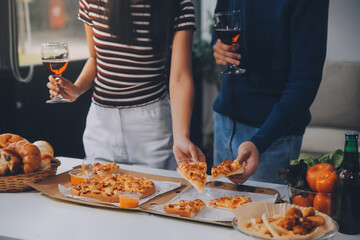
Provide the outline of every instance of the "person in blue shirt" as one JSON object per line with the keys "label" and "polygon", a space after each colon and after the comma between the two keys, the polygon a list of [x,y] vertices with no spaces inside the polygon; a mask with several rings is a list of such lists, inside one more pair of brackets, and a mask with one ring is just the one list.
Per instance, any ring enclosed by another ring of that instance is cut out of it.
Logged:
{"label": "person in blue shirt", "polygon": [[230,178],[233,182],[241,184],[251,176],[250,180],[254,180],[281,183],[278,173],[279,168],[287,166],[290,160],[298,158],[301,147],[304,132],[311,119],[309,108],[314,100],[321,81],[324,62],[326,54],[328,14],[329,0],[218,0],[215,12],[241,10],[242,30],[238,42],[233,46],[223,44],[214,32],[212,42],[216,63],[220,65],[235,64],[247,71],[240,75],[232,75],[222,74],[221,89],[213,105],[214,113],[214,166],[227,159],[236,159],[245,164],[245,173]]}

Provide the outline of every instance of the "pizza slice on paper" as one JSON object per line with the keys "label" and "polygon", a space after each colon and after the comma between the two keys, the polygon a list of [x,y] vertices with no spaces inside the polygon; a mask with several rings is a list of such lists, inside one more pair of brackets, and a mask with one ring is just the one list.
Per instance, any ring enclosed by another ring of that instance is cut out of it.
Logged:
{"label": "pizza slice on paper", "polygon": [[163,209],[166,213],[175,214],[185,217],[191,218],[195,216],[200,212],[201,208],[206,207],[206,203],[199,199],[196,199],[191,201],[181,200],[177,202],[178,203],[164,205]]}
{"label": "pizza slice on paper", "polygon": [[210,200],[209,202],[209,206],[211,207],[218,208],[229,209],[233,210],[240,206],[252,201],[251,199],[244,196],[237,196],[225,197],[224,195],[224,197],[216,199]]}

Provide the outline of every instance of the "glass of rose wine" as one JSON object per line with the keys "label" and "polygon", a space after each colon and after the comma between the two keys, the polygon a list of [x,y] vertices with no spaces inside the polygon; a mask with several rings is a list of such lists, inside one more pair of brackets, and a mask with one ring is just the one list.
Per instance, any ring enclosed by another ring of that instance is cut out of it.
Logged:
{"label": "glass of rose wine", "polygon": [[[68,43],[49,42],[42,44],[41,49],[41,55],[43,64],[54,77],[57,81],[60,80],[61,75],[66,69],[68,64],[69,56]],[[60,93],[59,95],[51,99],[46,101],[46,103],[69,103],[70,100],[63,98]]]}
{"label": "glass of rose wine", "polygon": [[[238,11],[220,12],[214,14],[214,29],[216,33],[219,38],[224,44],[231,45],[235,45],[240,35],[241,31],[241,14],[240,10],[236,10]],[[226,74],[242,74],[246,72],[246,70],[238,67],[236,65],[230,64],[226,70],[221,73]]]}

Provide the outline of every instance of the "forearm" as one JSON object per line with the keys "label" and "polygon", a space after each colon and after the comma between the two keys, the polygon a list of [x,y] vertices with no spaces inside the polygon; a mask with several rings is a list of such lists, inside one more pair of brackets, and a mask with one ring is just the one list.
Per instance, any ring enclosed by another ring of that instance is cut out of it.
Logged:
{"label": "forearm", "polygon": [[[288,134],[296,125],[300,123],[299,120],[309,113],[309,109],[316,96],[321,81],[323,66],[326,54],[327,27],[328,13],[328,0],[317,1],[298,1],[296,7],[291,15],[290,22],[289,43],[291,50],[291,65],[287,84],[278,103],[274,105],[272,112],[256,134],[251,140],[258,148],[260,152],[264,151],[277,139]],[[308,25],[313,22],[317,24]],[[309,124],[304,122],[300,124]]]}
{"label": "forearm", "polygon": [[170,81],[169,85],[173,128],[174,141],[181,138],[190,138],[190,127],[193,103],[194,99],[194,87],[192,75],[192,54],[191,56],[192,39],[193,31],[180,31],[175,33],[173,42],[170,77]]}
{"label": "forearm", "polygon": [[74,85],[78,88],[79,94],[80,95],[84,93],[88,90],[93,86],[94,80],[96,76],[96,60],[94,57],[90,57],[85,64],[79,76],[75,82]]}
{"label": "forearm", "polygon": [[174,141],[180,138],[190,138],[190,129],[192,110],[194,98],[194,87],[191,76],[185,76],[174,76],[170,81],[170,93],[171,109],[173,128]]}

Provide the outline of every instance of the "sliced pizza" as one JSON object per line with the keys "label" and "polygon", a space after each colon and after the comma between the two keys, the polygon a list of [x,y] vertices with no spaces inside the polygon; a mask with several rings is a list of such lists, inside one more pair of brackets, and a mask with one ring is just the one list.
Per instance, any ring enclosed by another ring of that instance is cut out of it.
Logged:
{"label": "sliced pizza", "polygon": [[110,163],[110,162],[105,163],[95,162],[97,163],[93,164],[92,173],[93,175],[100,176],[108,176],[113,174],[116,173],[117,170],[119,170],[119,166],[114,162]]}
{"label": "sliced pizza", "polygon": [[186,164],[182,164],[177,167],[177,172],[193,185],[199,192],[203,192],[203,189],[205,184],[207,180],[207,176],[206,172],[207,170],[207,166],[206,162],[193,162]]}
{"label": "sliced pizza", "polygon": [[170,204],[164,205],[163,209],[166,213],[179,215],[185,217],[191,218],[198,214],[200,211],[202,207],[206,207],[206,203],[199,199],[196,199],[192,201],[181,200],[174,204]]}
{"label": "sliced pizza", "polygon": [[141,193],[140,199],[149,196],[154,193],[156,189],[154,183],[150,180],[145,178],[132,176],[125,174],[120,174],[116,175],[115,174],[108,176],[94,176],[79,183],[72,186],[71,193],[76,196],[81,196],[95,199],[106,202],[119,202],[119,197],[116,195],[121,192],[136,192]]}
{"label": "sliced pizza", "polygon": [[213,180],[221,178],[226,177],[237,174],[240,174],[244,172],[244,167],[236,160],[232,161],[227,159],[225,161],[221,163],[217,166],[216,167],[212,167],[211,171],[211,175],[210,179]]}
{"label": "sliced pizza", "polygon": [[216,199],[210,200],[208,204],[209,204],[210,207],[219,208],[231,209],[231,210],[235,209],[240,206],[246,204],[244,203],[252,202],[252,200],[251,199],[244,196],[233,196],[229,197],[224,197]]}

